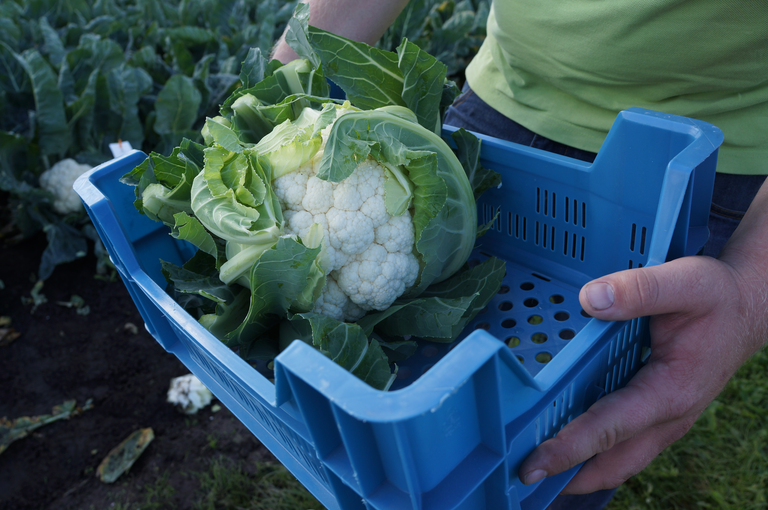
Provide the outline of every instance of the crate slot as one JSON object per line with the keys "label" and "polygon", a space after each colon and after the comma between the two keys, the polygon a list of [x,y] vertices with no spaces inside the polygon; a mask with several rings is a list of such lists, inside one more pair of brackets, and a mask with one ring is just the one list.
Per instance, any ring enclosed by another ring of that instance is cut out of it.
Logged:
{"label": "crate slot", "polygon": [[638,369],[641,362],[640,357],[643,351],[644,340],[647,344],[647,317],[630,320],[617,334],[609,345],[607,362],[608,370],[605,376],[604,388],[605,392],[609,393],[624,385]]}
{"label": "crate slot", "polygon": [[481,213],[481,224],[486,224],[493,221],[491,228],[498,232],[502,232],[501,219],[502,218],[501,211],[501,206],[495,206],[487,203],[483,205]]}
{"label": "crate slot", "polygon": [[[573,407],[573,399],[574,387],[572,383],[566,387],[563,392],[556,397],[552,406],[546,407],[542,413],[537,417],[535,430],[536,432],[536,446],[553,437],[570,421]],[[558,401],[560,405],[558,410]]]}
{"label": "crate slot", "polygon": [[528,222],[526,217],[517,213],[508,212],[507,217],[507,227],[506,231],[508,236],[527,241],[528,237],[527,230]]}
{"label": "crate slot", "polygon": [[556,194],[554,191],[550,192],[549,190],[538,187],[536,189],[536,213],[541,214],[546,217],[556,218]]}
{"label": "crate slot", "polygon": [[639,229],[637,224],[633,223],[631,228],[630,243],[630,251],[634,252],[637,247],[640,255],[645,255],[647,236],[648,231],[647,227],[643,226]]}
{"label": "crate slot", "polygon": [[538,220],[535,223],[535,236],[534,245],[551,249],[553,252],[555,249],[555,227],[550,225],[549,227],[546,223],[541,224]]}

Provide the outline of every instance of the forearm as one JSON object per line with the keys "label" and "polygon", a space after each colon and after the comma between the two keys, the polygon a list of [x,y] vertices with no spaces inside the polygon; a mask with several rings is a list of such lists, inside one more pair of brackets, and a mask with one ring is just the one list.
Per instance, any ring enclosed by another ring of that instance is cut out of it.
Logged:
{"label": "forearm", "polygon": [[768,180],[766,179],[734,233],[724,247],[718,259],[732,267],[742,290],[742,299],[740,304],[741,316],[748,329],[748,337],[744,340],[749,344],[741,346],[751,354],[768,343]]}
{"label": "forearm", "polygon": [[[407,0],[304,0],[310,7],[310,14],[309,23],[314,26],[353,40],[372,44],[376,43],[386,30],[394,21],[408,2]],[[281,37],[274,50],[272,57],[285,63],[293,59],[297,56]]]}

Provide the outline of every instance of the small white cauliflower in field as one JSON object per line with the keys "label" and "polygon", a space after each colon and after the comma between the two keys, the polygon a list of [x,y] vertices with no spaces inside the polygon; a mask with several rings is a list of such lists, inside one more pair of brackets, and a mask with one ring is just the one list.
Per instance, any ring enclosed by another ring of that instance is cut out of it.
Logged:
{"label": "small white cauliflower in field", "polygon": [[194,414],[211,403],[213,396],[211,392],[194,374],[189,374],[172,379],[167,395],[167,401],[172,404],[176,405],[186,414]]}
{"label": "small white cauliflower in field", "polygon": [[39,179],[40,186],[54,195],[55,199],[53,205],[54,210],[60,214],[64,215],[78,212],[84,209],[80,198],[73,188],[74,183],[82,174],[91,169],[89,165],[80,164],[76,160],[67,158],[60,161],[53,165],[50,169],[42,173]]}
{"label": "small white cauliflower in field", "polygon": [[312,310],[339,320],[357,320],[368,310],[384,310],[415,283],[420,266],[413,252],[415,233],[410,213],[406,210],[395,217],[388,212],[386,202],[386,183],[391,178],[386,168],[370,157],[361,162],[350,176],[338,183],[323,180],[316,177],[322,150],[315,157],[296,170],[274,180],[273,187],[284,212],[286,232],[304,238],[313,224],[319,224],[323,230],[324,267],[328,276],[326,284]]}

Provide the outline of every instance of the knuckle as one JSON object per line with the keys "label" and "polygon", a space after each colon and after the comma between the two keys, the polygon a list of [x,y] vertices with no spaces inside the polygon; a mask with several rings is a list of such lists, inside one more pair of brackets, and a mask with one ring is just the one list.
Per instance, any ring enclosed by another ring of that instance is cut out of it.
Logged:
{"label": "knuckle", "polygon": [[598,432],[595,443],[596,453],[601,453],[609,450],[617,444],[618,432],[614,427],[609,427],[605,428],[601,428]]}
{"label": "knuckle", "polygon": [[637,302],[640,308],[644,310],[653,309],[657,303],[659,298],[659,283],[655,276],[654,272],[641,269],[634,271],[634,277],[632,284],[634,288],[632,289],[637,298]]}
{"label": "knuckle", "polygon": [[605,423],[603,418],[597,413],[592,406],[583,413],[591,419],[592,423],[599,423],[603,420],[603,423],[593,431],[593,454],[601,453],[611,449],[617,444],[620,432],[616,427],[614,423]]}
{"label": "knuckle", "polygon": [[[605,423],[603,418],[592,408],[588,408],[579,419],[583,427],[564,427],[552,441],[553,452],[557,452],[560,462],[564,465],[573,466],[585,461],[595,455],[606,451],[614,447],[620,440],[620,432],[613,423]],[[585,423],[593,424],[588,428],[583,428]]]}

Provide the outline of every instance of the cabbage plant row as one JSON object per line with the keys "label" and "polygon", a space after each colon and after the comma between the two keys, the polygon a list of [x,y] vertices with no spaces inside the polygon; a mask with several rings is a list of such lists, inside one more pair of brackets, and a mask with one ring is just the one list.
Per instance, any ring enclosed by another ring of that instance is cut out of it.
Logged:
{"label": "cabbage plant row", "polygon": [[216,109],[238,84],[240,64],[251,46],[268,50],[290,16],[295,3],[278,0],[249,1],[229,0],[67,0],[7,0],[0,5],[0,188],[9,193],[17,235],[24,238],[44,229],[50,243],[41,259],[38,278],[47,279],[55,266],[87,253],[86,237],[94,236],[84,212],[63,217],[52,210],[53,197],[38,186],[38,175],[61,159],[68,158],[93,166],[112,158],[108,144],[127,140],[134,148],[163,151],[176,145],[184,137],[197,137],[205,115]]}

